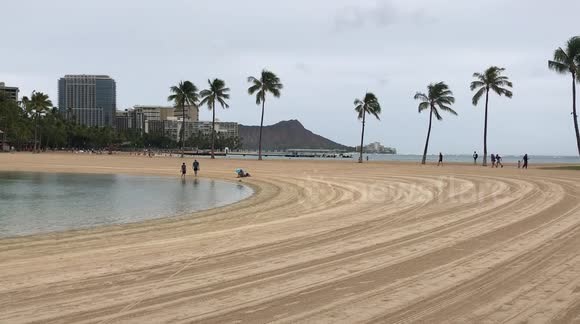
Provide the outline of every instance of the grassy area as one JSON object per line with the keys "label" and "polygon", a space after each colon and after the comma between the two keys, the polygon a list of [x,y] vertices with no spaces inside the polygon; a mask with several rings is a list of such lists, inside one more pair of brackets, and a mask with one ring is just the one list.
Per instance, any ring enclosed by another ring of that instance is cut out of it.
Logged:
{"label": "grassy area", "polygon": [[580,171],[580,165],[575,165],[571,166],[567,166],[551,167],[546,167],[540,169],[553,170],[573,170]]}

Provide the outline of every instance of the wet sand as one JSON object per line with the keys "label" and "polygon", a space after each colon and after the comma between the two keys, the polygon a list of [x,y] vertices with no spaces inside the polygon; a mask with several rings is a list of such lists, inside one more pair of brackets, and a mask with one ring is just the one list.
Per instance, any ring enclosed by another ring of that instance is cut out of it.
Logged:
{"label": "wet sand", "polygon": [[[431,323],[508,323],[580,322],[580,171],[520,170],[511,166],[494,170],[466,165],[426,166],[407,163],[366,163],[361,165],[344,161],[270,161],[201,159],[201,176],[236,181],[233,169],[243,167],[254,176],[242,181],[255,189],[255,195],[239,203],[187,216],[132,224],[0,240],[0,323],[193,323],[260,323],[269,322],[348,323],[363,322],[386,323],[418,322]],[[126,156],[55,154],[0,154],[0,170],[21,171],[143,174],[174,176],[178,182],[181,159]]]}

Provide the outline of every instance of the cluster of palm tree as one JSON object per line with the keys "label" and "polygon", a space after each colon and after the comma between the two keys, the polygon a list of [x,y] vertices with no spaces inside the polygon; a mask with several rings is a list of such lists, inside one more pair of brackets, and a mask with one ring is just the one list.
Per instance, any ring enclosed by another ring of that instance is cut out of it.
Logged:
{"label": "cluster of palm tree", "polygon": [[[513,94],[510,89],[514,86],[503,73],[506,68],[491,66],[482,73],[473,73],[473,80],[470,85],[470,90],[475,92],[471,102],[475,107],[485,94],[484,135],[484,145],[483,166],[487,165],[488,106],[490,90],[498,95],[512,98]],[[576,82],[580,82],[580,36],[571,37],[564,48],[559,48],[555,51],[553,60],[548,61],[549,68],[561,74],[572,74],[572,113],[579,156],[580,154],[580,133],[577,119],[576,100]],[[452,92],[444,82],[428,84],[427,93],[417,92],[413,98],[420,101],[418,108],[419,113],[429,109],[429,120],[427,136],[421,163],[426,164],[426,159],[431,131],[433,115],[438,120],[443,120],[439,109],[457,116],[457,112],[450,107],[455,101]],[[365,114],[373,114],[378,120],[381,108],[377,98],[373,93],[367,93],[364,100],[355,99],[354,104],[358,117],[362,122],[362,130],[359,163],[362,163],[365,121]]]}
{"label": "cluster of palm tree", "polygon": [[[418,92],[414,95],[414,99],[420,101],[418,108],[418,113],[429,110],[429,117],[428,130],[421,163],[425,165],[427,156],[432,126],[433,116],[438,120],[443,120],[441,112],[446,112],[457,116],[457,112],[450,107],[456,102],[453,93],[445,82],[441,81],[442,82],[432,83],[427,86],[427,92]],[[487,119],[488,95],[490,89],[497,93],[511,98],[513,93],[502,86],[512,87],[512,83],[506,77],[500,74],[506,69],[492,66],[483,73],[473,73],[476,80],[471,83],[471,90],[477,90],[473,98],[473,104],[476,105],[484,93],[486,94],[485,122],[484,139],[484,165],[486,164],[485,156],[487,153]],[[367,93],[364,100],[355,99],[354,103],[358,118],[362,120],[362,129],[360,151],[359,163],[362,163],[364,137],[365,117],[366,114],[373,114],[378,120],[381,108],[377,98],[373,93]]]}
{"label": "cluster of palm tree", "polygon": [[[230,107],[226,101],[230,98],[230,89],[226,87],[224,80],[216,79],[212,80],[208,80],[208,88],[198,93],[198,89],[191,81],[182,81],[177,85],[170,88],[171,94],[168,98],[168,101],[172,101],[176,107],[183,109],[183,125],[185,125],[185,106],[194,106],[196,107],[206,105],[212,113],[211,154],[211,159],[215,158],[214,152],[215,144],[215,113],[216,103],[219,103],[221,107],[225,109]],[[264,69],[259,78],[248,76],[248,81],[252,85],[247,89],[250,95],[256,94],[256,104],[262,106],[262,110],[259,137],[259,144],[258,159],[262,160],[262,133],[265,103],[267,93],[271,93],[275,97],[279,99],[283,85],[278,77],[272,72]],[[182,156],[184,155],[184,130],[181,132]]]}

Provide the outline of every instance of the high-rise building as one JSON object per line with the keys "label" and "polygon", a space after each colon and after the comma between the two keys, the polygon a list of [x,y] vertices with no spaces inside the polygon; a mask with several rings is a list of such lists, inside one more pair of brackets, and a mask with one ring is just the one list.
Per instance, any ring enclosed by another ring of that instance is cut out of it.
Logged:
{"label": "high-rise building", "polygon": [[74,119],[77,123],[88,126],[92,126],[103,127],[107,126],[114,127],[116,116],[116,84],[114,80],[108,76],[104,75],[66,75],[58,81],[59,108],[61,112]]}
{"label": "high-rise building", "polygon": [[8,97],[8,99],[15,100],[13,101],[18,101],[19,99],[19,88],[17,87],[12,87],[6,86],[4,82],[0,82],[0,94],[2,94]]}

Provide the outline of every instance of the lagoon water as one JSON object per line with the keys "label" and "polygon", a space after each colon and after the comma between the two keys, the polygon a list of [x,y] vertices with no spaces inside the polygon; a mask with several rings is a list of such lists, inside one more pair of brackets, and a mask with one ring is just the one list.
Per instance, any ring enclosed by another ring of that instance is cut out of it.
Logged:
{"label": "lagoon water", "polygon": [[108,175],[32,173],[12,172],[0,172],[0,237],[16,236],[84,228],[102,225],[120,224],[170,216],[176,216],[230,204],[248,197],[253,193],[252,188],[239,184],[203,179],[193,179],[190,175],[184,182],[180,179],[148,176]]}

